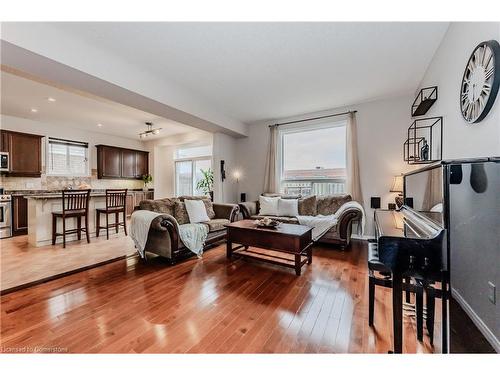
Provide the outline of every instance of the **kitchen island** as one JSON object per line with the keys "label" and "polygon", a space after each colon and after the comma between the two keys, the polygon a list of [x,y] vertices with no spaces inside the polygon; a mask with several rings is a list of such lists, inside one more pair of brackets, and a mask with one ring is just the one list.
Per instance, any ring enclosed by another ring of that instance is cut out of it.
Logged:
{"label": "kitchen island", "polygon": [[[52,212],[57,211],[62,211],[62,193],[44,193],[38,194],[24,195],[28,202],[28,241],[30,245],[38,247],[51,244],[52,238]],[[91,192],[89,203],[89,233],[90,237],[95,237],[96,233],[95,223],[96,219],[96,209],[106,207],[106,196],[104,192]],[[128,195],[133,199],[127,199],[127,212],[131,212],[134,205],[138,205],[139,201],[147,197],[145,194],[139,193],[135,194],[132,190]],[[66,219],[66,229],[72,229],[76,228],[76,218]],[[77,235],[73,234],[66,237],[66,242],[77,240]],[[115,223],[115,215],[109,215],[109,224]],[[62,226],[62,220],[58,219],[58,230],[60,233]],[[110,230],[110,235],[116,235],[114,228]],[[123,227],[119,227],[119,235],[123,234]],[[62,237],[57,237],[57,243],[62,243]],[[101,236],[104,232],[101,228]],[[135,197],[140,194],[140,198]],[[152,192],[146,194],[152,195]],[[104,219],[104,214],[101,219]]]}

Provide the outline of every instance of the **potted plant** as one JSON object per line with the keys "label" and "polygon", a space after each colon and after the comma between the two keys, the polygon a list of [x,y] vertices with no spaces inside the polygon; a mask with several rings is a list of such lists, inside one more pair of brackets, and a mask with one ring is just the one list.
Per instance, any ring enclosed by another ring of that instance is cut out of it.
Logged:
{"label": "potted plant", "polygon": [[150,174],[146,174],[142,176],[142,181],[144,182],[143,191],[147,192],[149,188],[148,189],[148,184],[152,182],[152,175]]}
{"label": "potted plant", "polygon": [[200,170],[202,174],[202,178],[197,182],[196,187],[197,191],[201,191],[206,195],[210,195],[212,202],[213,200],[213,186],[214,178],[213,169],[209,168],[205,170],[201,169]]}

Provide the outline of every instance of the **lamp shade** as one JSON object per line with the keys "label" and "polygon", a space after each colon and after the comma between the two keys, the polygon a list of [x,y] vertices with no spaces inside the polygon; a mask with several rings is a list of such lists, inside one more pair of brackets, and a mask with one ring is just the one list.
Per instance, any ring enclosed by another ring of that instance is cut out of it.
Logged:
{"label": "lamp shade", "polygon": [[392,185],[390,191],[391,192],[397,192],[402,193],[403,191],[403,176],[399,175],[400,176],[395,176],[393,179]]}

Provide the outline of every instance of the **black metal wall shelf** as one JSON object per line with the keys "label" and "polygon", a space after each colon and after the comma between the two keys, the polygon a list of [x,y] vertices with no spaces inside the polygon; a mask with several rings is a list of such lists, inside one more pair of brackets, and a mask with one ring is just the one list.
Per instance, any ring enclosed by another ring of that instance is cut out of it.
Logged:
{"label": "black metal wall shelf", "polygon": [[442,131],[443,117],[430,117],[428,118],[416,119],[408,129],[407,138],[403,146],[404,161],[405,161],[409,164],[427,164],[442,160],[442,146],[443,142],[442,135]]}
{"label": "black metal wall shelf", "polygon": [[411,113],[412,117],[425,115],[437,99],[438,97],[438,86],[432,86],[430,87],[422,88],[419,92],[412,105]]}

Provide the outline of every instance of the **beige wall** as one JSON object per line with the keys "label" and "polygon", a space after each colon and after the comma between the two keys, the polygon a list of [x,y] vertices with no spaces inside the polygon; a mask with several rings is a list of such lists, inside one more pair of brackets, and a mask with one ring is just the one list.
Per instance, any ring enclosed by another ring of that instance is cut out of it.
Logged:
{"label": "beige wall", "polygon": [[[407,129],[410,124],[410,107],[414,96],[407,94],[400,97],[374,101],[356,105],[303,115],[299,118],[312,117],[341,112],[348,110],[357,110],[359,159],[360,163],[361,180],[366,214],[366,234],[371,235],[373,231],[373,211],[370,207],[370,197],[379,195],[382,199],[382,207],[387,208],[387,204],[394,201],[395,193],[389,192],[393,176],[411,169],[403,161],[402,151]],[[269,132],[268,125],[279,122],[293,120],[300,117],[295,117],[286,119],[272,120],[261,123],[250,125],[247,138],[235,140],[237,149],[237,163],[240,167],[243,175],[239,185],[239,192],[247,192],[247,199],[257,199],[263,188],[265,163]]]}

